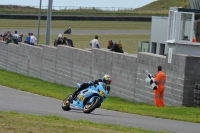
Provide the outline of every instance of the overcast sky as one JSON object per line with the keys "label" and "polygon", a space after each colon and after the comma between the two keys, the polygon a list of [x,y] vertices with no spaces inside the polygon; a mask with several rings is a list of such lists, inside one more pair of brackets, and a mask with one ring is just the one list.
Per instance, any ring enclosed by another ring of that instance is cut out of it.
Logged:
{"label": "overcast sky", "polygon": [[[135,8],[143,6],[152,2],[156,0],[53,0],[53,6],[74,6],[91,7],[120,7]],[[0,5],[23,5],[34,6],[38,6],[40,0],[0,0]],[[47,6],[48,4],[48,0],[42,0],[42,6]]]}

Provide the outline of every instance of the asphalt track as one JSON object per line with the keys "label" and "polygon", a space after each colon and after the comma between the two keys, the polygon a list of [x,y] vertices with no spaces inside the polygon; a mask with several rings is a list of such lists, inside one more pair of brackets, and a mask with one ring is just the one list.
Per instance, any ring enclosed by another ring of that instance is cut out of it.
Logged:
{"label": "asphalt track", "polygon": [[66,118],[76,120],[88,120],[97,123],[103,123],[114,124],[131,127],[149,129],[147,130],[164,131],[162,130],[168,131],[174,133],[199,133],[200,129],[200,124],[171,120],[149,117],[137,115],[118,112],[114,111],[110,111],[102,109],[97,109],[91,113],[89,114],[85,114],[80,111],[63,111],[61,108],[62,101],[55,99],[42,96],[9,88],[2,86],[0,86],[0,111],[15,111],[21,113],[27,114],[46,115],[57,115]]}
{"label": "asphalt track", "polygon": [[[72,28],[72,34],[79,35],[97,34],[116,34],[114,35],[122,34],[126,34],[131,35],[131,34],[135,35],[140,34],[147,34],[147,35],[151,33],[151,31],[149,30],[73,30]],[[26,35],[30,32],[36,35],[37,35],[37,29],[4,29],[0,29],[0,34],[4,34],[7,31],[11,31],[13,34],[15,30],[19,31],[18,32],[18,34],[22,34]],[[51,34],[63,34],[64,30],[54,29],[52,29],[51,32]],[[46,30],[45,29],[41,29],[40,32],[40,34],[46,34]]]}

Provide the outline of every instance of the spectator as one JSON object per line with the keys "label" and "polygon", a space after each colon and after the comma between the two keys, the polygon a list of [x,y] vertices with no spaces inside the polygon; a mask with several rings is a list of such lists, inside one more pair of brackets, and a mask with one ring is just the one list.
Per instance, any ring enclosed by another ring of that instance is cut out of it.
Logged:
{"label": "spectator", "polygon": [[25,43],[30,44],[30,39],[31,33],[28,33],[28,37],[27,35],[26,38],[24,42]]}
{"label": "spectator", "polygon": [[13,42],[12,41],[13,35],[12,37],[11,31],[8,31],[6,35],[5,40],[6,44]]}
{"label": "spectator", "polygon": [[120,53],[124,53],[124,52],[119,46],[116,42],[114,42],[110,50],[111,51],[117,52]]}
{"label": "spectator", "polygon": [[[110,40],[108,42],[107,48],[110,49],[113,47],[113,42],[114,41]],[[118,47],[122,49],[122,45],[120,40],[119,43],[119,44],[116,45],[120,46]]]}
{"label": "spectator", "polygon": [[19,44],[18,43],[20,39],[20,36],[18,34],[16,30],[14,35],[13,33],[13,40],[15,44]]}
{"label": "spectator", "polygon": [[57,47],[59,45],[63,45],[64,43],[63,44],[62,34],[59,34],[57,39],[54,40],[54,46]]}
{"label": "spectator", "polygon": [[95,37],[90,43],[90,46],[92,46],[92,48],[100,48],[98,40],[98,36],[96,34]]}
{"label": "spectator", "polygon": [[111,49],[113,45],[113,41],[111,40],[109,40],[108,43],[107,48],[110,49]]}
{"label": "spectator", "polygon": [[37,40],[35,36],[34,37],[33,33],[29,34],[31,35],[30,38],[30,45],[35,45],[35,44]]}
{"label": "spectator", "polygon": [[118,44],[118,46],[122,49],[123,44],[121,44],[121,39]]}
{"label": "spectator", "polygon": [[74,47],[72,39],[65,37],[64,36],[63,42],[64,44],[69,46]]}
{"label": "spectator", "polygon": [[3,37],[4,36],[0,35],[0,41],[3,41]]}
{"label": "spectator", "polygon": [[9,32],[5,32],[3,35],[3,41],[7,41],[5,39],[8,33]]}
{"label": "spectator", "polygon": [[20,34],[20,36],[18,42],[22,42],[23,34]]}

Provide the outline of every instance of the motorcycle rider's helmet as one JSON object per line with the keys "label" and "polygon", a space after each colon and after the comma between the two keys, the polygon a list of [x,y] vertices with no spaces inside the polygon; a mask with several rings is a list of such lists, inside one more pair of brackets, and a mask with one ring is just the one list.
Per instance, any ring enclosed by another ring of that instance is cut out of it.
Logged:
{"label": "motorcycle rider's helmet", "polygon": [[106,75],[102,78],[102,82],[106,84],[111,84],[112,80],[110,75]]}
{"label": "motorcycle rider's helmet", "polygon": [[62,34],[60,34],[59,33],[58,38],[62,38]]}

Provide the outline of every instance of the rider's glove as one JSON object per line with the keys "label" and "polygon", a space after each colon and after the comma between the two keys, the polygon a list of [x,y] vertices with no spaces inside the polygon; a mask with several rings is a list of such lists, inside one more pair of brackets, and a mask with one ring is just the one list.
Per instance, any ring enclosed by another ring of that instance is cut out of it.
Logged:
{"label": "rider's glove", "polygon": [[94,85],[93,81],[89,81],[88,84],[90,86]]}

